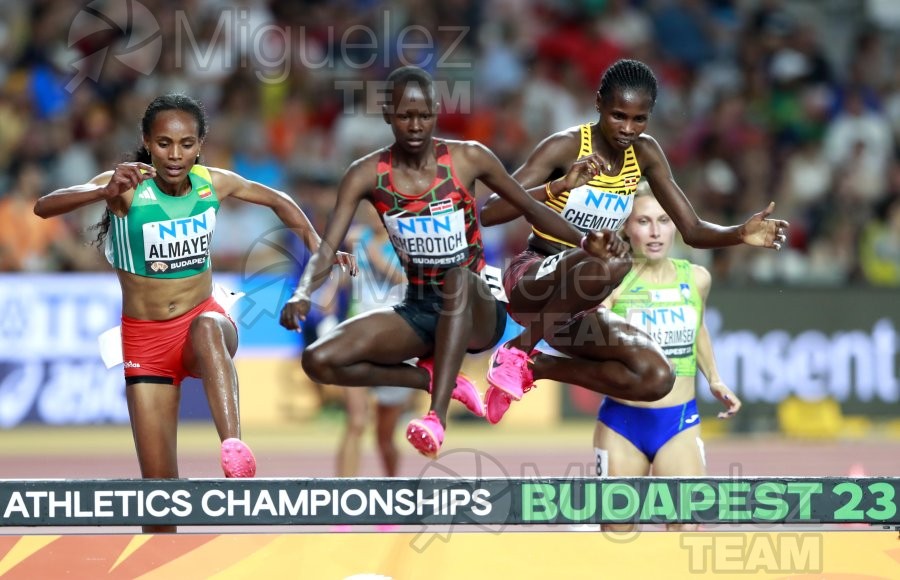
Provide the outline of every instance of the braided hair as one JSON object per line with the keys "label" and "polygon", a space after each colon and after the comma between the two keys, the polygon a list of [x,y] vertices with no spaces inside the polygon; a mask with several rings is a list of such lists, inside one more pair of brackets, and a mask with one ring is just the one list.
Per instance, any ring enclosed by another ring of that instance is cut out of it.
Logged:
{"label": "braided hair", "polygon": [[642,62],[630,59],[622,59],[617,61],[605,71],[601,79],[598,92],[603,103],[611,103],[614,94],[618,91],[631,90],[637,92],[643,92],[650,97],[650,109],[652,110],[657,97],[658,87],[657,79],[651,69]]}
{"label": "braided hair", "polygon": [[[171,93],[156,97],[147,107],[141,121],[142,136],[146,137],[150,135],[152,126],[159,113],[170,110],[183,111],[192,115],[197,123],[199,137],[201,141],[206,137],[208,129],[208,122],[206,113],[202,104],[194,98],[182,93]],[[108,208],[104,213],[100,221],[90,227],[89,230],[98,230],[97,238],[92,243],[101,248],[109,229],[111,220]],[[152,160],[149,151],[142,145],[131,155],[132,161],[150,164]]]}

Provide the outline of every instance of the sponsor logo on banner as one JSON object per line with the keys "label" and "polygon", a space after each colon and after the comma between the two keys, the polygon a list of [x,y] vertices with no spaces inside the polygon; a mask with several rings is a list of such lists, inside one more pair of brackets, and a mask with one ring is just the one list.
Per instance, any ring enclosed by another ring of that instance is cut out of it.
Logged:
{"label": "sponsor logo on banner", "polygon": [[[709,308],[704,316],[715,350],[717,365],[723,381],[732,388],[744,403],[778,403],[791,396],[812,401],[830,397],[839,402],[876,403],[896,403],[900,398],[900,379],[898,371],[900,344],[895,319],[885,316],[871,322],[829,332],[814,327],[800,329],[792,333],[777,327],[762,333],[739,328],[725,329],[722,312],[715,308]],[[706,402],[714,400],[701,373],[698,377],[698,397]],[[785,324],[783,315],[774,324]]]}
{"label": "sponsor logo on banner", "polygon": [[108,370],[101,359],[97,339],[98,335],[121,321],[121,294],[114,275],[10,275],[0,277],[0,428],[11,428],[23,422],[40,422],[53,425],[107,423],[127,423],[128,417],[121,367]]}
{"label": "sponsor logo on banner", "polygon": [[[52,425],[128,424],[128,415],[122,364],[108,369],[101,357],[98,337],[121,323],[121,290],[115,275],[110,272],[101,274],[0,274],[0,431],[24,423],[40,423]],[[185,389],[179,414],[185,419],[202,420],[209,417],[208,404],[202,390]],[[255,333],[243,327],[242,343],[250,343]],[[239,288],[240,282],[219,274],[216,278]],[[123,365],[137,370],[140,363],[132,359]],[[269,329],[265,335],[275,334]]]}

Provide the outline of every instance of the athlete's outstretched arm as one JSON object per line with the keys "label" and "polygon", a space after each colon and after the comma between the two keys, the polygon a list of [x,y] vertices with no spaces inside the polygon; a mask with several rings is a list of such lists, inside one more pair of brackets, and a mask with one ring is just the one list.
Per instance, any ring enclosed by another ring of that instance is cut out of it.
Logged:
{"label": "athlete's outstretched arm", "polygon": [[[217,195],[221,199],[231,197],[270,208],[282,222],[298,236],[312,252],[316,252],[320,246],[321,240],[308,218],[296,202],[287,194],[246,178],[232,171],[216,168],[209,168]],[[352,255],[338,252],[336,262],[349,268],[351,276],[357,273],[356,262]]]}
{"label": "athlete's outstretched arm", "polygon": [[282,222],[292,230],[305,244],[313,252],[317,251],[321,241],[320,237],[303,211],[289,195],[254,181],[249,180],[238,174],[228,170],[209,167],[216,193],[220,199],[231,197],[272,209]]}
{"label": "athlete's outstretched arm", "polygon": [[[542,203],[548,199],[544,184],[554,172],[565,170],[571,161],[577,157],[577,143],[569,131],[557,133],[548,137],[539,143],[523,165],[512,174],[513,178],[521,184],[535,200]],[[521,216],[522,212],[512,203],[503,198],[496,193],[492,193],[482,209],[480,215],[481,224],[485,226],[497,225],[511,221]]]}
{"label": "athlete's outstretched arm", "polygon": [[124,194],[133,190],[143,181],[156,175],[156,169],[150,165],[138,162],[125,162],[117,165],[114,171],[105,172],[95,177],[85,184],[60,189],[43,196],[36,201],[33,213],[43,218],[58,216],[99,201],[105,201],[111,210],[121,214],[125,213],[129,202],[121,198]]}
{"label": "athlete's outstretched arm", "polygon": [[[722,380],[718,371],[711,339],[705,323],[702,319],[696,340],[697,346],[697,364],[709,383],[712,394],[726,407],[726,411],[718,413],[718,418],[728,418],[737,413],[741,407],[741,401]],[[706,310],[706,304],[711,285],[711,275],[704,267],[692,265],[694,276],[702,301],[701,317]]]}
{"label": "athlete's outstretched arm", "polygon": [[353,163],[345,173],[339,185],[335,207],[326,227],[325,235],[317,250],[306,267],[297,288],[282,310],[280,321],[281,325],[290,330],[298,330],[300,321],[305,318],[309,311],[311,294],[325,282],[330,273],[338,248],[342,243],[349,229],[359,204],[371,187],[374,180],[373,165],[364,158]]}
{"label": "athlete's outstretched arm", "polygon": [[659,203],[672,219],[687,244],[697,248],[713,248],[737,245],[743,243],[755,246],[780,249],[786,239],[786,233],[789,226],[788,221],[768,218],[774,209],[774,201],[768,207],[752,216],[743,225],[723,226],[701,220],[684,193],[675,181],[666,157],[658,143],[653,137],[643,134],[635,144],[639,165]]}
{"label": "athlete's outstretched arm", "polygon": [[[476,142],[468,142],[462,147],[467,159],[476,170],[476,177],[510,204],[531,223],[547,233],[576,247],[580,245],[583,235],[579,230],[555,212],[530,196],[517,181],[510,176],[495,155],[487,148]],[[565,178],[567,185],[574,187],[587,181],[592,175],[592,161],[587,160],[576,162]]]}

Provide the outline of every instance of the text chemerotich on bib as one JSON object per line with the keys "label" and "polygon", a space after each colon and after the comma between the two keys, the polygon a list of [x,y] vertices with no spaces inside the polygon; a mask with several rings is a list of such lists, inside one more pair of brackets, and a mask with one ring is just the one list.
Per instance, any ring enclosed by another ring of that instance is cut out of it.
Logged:
{"label": "text chemerotich on bib", "polygon": [[382,149],[377,166],[377,185],[371,192],[371,199],[384,224],[396,253],[403,265],[410,285],[441,285],[447,272],[458,266],[478,273],[485,267],[484,251],[476,213],[475,199],[466,186],[457,179],[449,147],[445,141],[435,139],[433,143],[436,162],[435,176],[428,188],[416,193],[404,193],[394,188],[392,148]]}
{"label": "text chemerotich on bib", "polygon": [[461,209],[454,209],[453,204],[450,200],[435,201],[429,205],[430,215],[384,215],[384,221],[392,241],[402,261],[421,266],[434,266],[447,267],[463,263],[468,255],[466,236],[465,212]]}

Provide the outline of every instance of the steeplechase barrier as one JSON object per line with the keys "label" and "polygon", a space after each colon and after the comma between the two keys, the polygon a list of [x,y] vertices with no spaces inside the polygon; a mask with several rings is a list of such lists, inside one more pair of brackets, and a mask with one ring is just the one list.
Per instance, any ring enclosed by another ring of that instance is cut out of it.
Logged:
{"label": "steeplechase barrier", "polygon": [[321,525],[502,525],[635,523],[659,524],[690,522],[704,524],[841,524],[900,525],[897,502],[900,497],[900,478],[707,477],[703,478],[584,478],[341,478],[207,479],[151,480],[0,480],[0,526],[121,526],[144,525],[212,526]]}
{"label": "steeplechase barrier", "polygon": [[[65,480],[0,480],[0,577],[11,580],[41,578],[227,578],[278,577],[355,580],[379,580],[484,578],[498,573],[515,578],[695,578],[699,576],[742,579],[752,576],[803,578],[841,577],[900,578],[900,539],[895,530],[900,520],[897,513],[899,478],[708,477],[704,478],[538,478]],[[695,532],[654,531],[583,533],[586,524],[621,522],[656,524],[680,522],[708,523]],[[178,525],[179,534],[110,533],[111,526]],[[256,533],[241,532],[236,526],[255,526]],[[83,533],[51,531],[72,526]],[[398,526],[385,534],[384,524]],[[338,526],[352,533],[335,533]]]}

